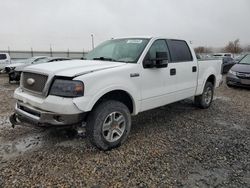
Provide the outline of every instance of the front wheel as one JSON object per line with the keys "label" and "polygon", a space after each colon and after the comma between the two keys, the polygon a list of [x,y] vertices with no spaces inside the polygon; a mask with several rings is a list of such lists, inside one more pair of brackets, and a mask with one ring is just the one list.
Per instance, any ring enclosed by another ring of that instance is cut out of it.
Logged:
{"label": "front wheel", "polygon": [[90,139],[91,143],[95,145],[98,148],[102,150],[109,150],[119,146],[126,140],[131,128],[131,116],[129,110],[126,105],[118,101],[106,101],[101,103],[96,107],[93,110],[90,114],[87,120],[87,135]]}
{"label": "front wheel", "polygon": [[228,87],[233,87],[233,85],[231,85],[231,84],[227,82],[228,83],[226,83]]}
{"label": "front wheel", "polygon": [[196,96],[195,99],[195,105],[199,107],[200,108],[204,109],[209,108],[212,103],[213,99],[214,91],[214,87],[212,83],[211,82],[207,82],[205,85],[202,95]]}

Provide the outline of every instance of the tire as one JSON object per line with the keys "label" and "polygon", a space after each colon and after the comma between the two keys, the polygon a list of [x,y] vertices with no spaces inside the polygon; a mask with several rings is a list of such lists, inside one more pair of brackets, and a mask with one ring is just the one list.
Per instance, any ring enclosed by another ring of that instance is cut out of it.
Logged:
{"label": "tire", "polygon": [[119,146],[124,143],[127,138],[131,128],[131,115],[129,110],[127,106],[120,102],[116,101],[108,100],[110,101],[105,101],[101,103],[93,109],[90,113],[87,119],[86,131],[91,143],[101,150],[110,150]]}
{"label": "tire", "polygon": [[212,83],[211,82],[207,82],[205,85],[202,95],[196,96],[195,97],[195,105],[200,108],[205,109],[209,108],[211,106],[213,99],[214,91],[214,87]]}
{"label": "tire", "polygon": [[227,86],[231,88],[232,87],[234,86],[232,85],[228,83],[227,82]]}
{"label": "tire", "polygon": [[13,73],[9,73],[9,82],[10,84],[12,80],[13,82]]}

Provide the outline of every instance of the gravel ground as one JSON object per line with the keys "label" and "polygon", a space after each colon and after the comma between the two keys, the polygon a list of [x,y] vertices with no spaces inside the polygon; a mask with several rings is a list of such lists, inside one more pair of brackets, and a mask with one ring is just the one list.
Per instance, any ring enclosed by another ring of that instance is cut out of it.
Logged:
{"label": "gravel ground", "polygon": [[250,104],[250,90],[235,88],[229,88],[224,85],[217,90],[213,105],[207,110],[196,109],[190,100],[186,100],[143,113],[133,118],[133,126],[128,140],[122,147],[107,152],[103,152],[96,149],[81,135],[71,135],[65,131],[45,130],[39,130],[17,126],[15,130],[11,128],[8,118],[14,108],[13,92],[17,85],[9,85],[6,77],[0,76],[0,183],[0,187],[91,187],[250,187]]}

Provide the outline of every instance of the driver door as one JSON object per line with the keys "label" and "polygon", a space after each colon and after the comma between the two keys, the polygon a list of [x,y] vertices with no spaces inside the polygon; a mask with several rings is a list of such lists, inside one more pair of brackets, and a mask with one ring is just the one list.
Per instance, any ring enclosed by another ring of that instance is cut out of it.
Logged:
{"label": "driver door", "polygon": [[[167,67],[161,68],[152,67],[154,68],[147,68],[143,66],[142,74],[141,87],[141,95],[142,99],[141,104],[141,111],[152,109],[156,107],[165,105],[174,100],[174,95],[173,93],[177,91],[177,88],[175,84],[177,80],[176,76],[172,73],[174,69],[174,64],[169,63]],[[148,58],[151,59],[155,59],[158,52],[167,53],[169,58],[169,52],[166,41],[167,40],[161,39],[154,41],[147,54],[144,59],[143,64],[145,64],[145,63]]]}

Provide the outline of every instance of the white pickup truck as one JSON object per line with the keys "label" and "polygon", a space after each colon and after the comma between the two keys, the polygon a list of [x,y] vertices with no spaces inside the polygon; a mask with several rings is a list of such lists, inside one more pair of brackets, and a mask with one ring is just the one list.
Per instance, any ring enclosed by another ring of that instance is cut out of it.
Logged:
{"label": "white pickup truck", "polygon": [[39,126],[43,127],[56,126],[73,126],[86,124],[87,134],[93,144],[100,149],[107,150],[121,145],[126,139],[130,131],[131,125],[131,115],[136,115],[141,112],[155,108],[188,98],[193,97],[196,105],[201,108],[207,108],[212,104],[214,89],[219,86],[222,81],[221,68],[222,62],[219,60],[211,60],[198,62],[195,54],[193,50],[186,41],[182,40],[168,39],[157,37],[136,37],[134,38],[124,38],[114,39],[104,42],[86,55],[84,60],[76,60],[35,65],[25,68],[21,76],[20,87],[16,89],[14,96],[17,101],[14,114],[9,118],[13,126],[17,124]]}
{"label": "white pickup truck", "polygon": [[2,72],[5,67],[6,66],[10,64],[11,63],[11,59],[9,54],[7,53],[0,53],[0,72],[1,70]]}

